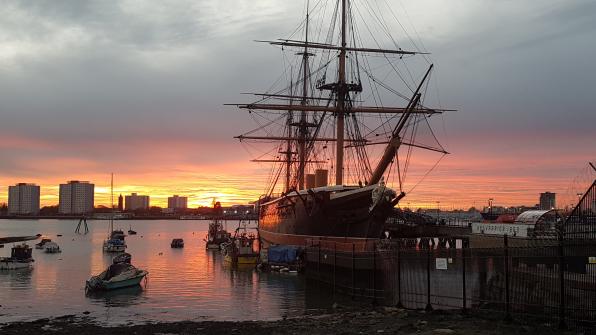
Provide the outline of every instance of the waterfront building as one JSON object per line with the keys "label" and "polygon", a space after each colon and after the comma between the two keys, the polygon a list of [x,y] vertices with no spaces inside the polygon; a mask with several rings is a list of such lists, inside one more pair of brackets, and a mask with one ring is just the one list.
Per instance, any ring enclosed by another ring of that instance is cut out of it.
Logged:
{"label": "waterfront building", "polygon": [[66,182],[68,184],[60,184],[59,191],[59,212],[63,214],[80,214],[91,213],[94,208],[94,184],[87,181],[81,181],[74,180]]}
{"label": "waterfront building", "polygon": [[546,210],[555,209],[556,207],[556,203],[555,199],[556,193],[546,192],[542,193],[540,193],[539,208],[542,210]]}
{"label": "waterfront building", "polygon": [[168,209],[187,209],[187,197],[181,197],[177,195],[175,195],[171,197],[168,197]]}
{"label": "waterfront building", "polygon": [[137,193],[133,193],[130,195],[125,196],[125,210],[128,211],[133,211],[139,209],[148,209],[150,205],[150,200],[149,196],[145,195],[138,195]]}
{"label": "waterfront building", "polygon": [[38,215],[40,208],[40,187],[34,184],[26,183],[19,183],[13,186],[9,186],[8,193],[8,214],[25,215]]}
{"label": "waterfront building", "polygon": [[124,208],[124,199],[121,193],[118,198],[118,211],[122,212]]}

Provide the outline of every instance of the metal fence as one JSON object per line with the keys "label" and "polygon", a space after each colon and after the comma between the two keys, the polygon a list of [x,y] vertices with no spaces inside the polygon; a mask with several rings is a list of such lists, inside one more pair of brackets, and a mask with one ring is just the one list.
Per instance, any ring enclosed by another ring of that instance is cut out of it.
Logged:
{"label": "metal fence", "polygon": [[402,239],[381,241],[370,251],[360,251],[351,244],[320,241],[311,241],[306,247],[306,272],[308,277],[329,284],[335,291],[354,296],[371,298],[374,303],[411,308],[442,309],[461,309],[467,312],[488,312],[506,319],[528,320],[534,319],[562,327],[585,328],[596,327],[596,245],[595,241],[531,240],[522,241],[504,236],[502,248],[468,248],[465,239],[453,239],[429,243],[439,239]]}
{"label": "metal fence", "polygon": [[596,181],[595,179],[591,186],[583,194],[576,207],[575,207],[567,218],[562,228],[566,239],[596,239]]}

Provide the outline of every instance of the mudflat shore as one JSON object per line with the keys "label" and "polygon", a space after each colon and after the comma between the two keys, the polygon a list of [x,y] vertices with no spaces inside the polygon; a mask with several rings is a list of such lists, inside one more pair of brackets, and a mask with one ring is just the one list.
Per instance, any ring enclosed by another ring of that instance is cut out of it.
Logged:
{"label": "mudflat shore", "polygon": [[480,334],[484,335],[497,334],[563,334],[553,325],[525,325],[492,320],[464,315],[459,312],[450,312],[438,311],[430,312],[406,310],[394,308],[383,308],[357,311],[344,311],[340,309],[328,314],[307,315],[275,321],[246,321],[238,322],[216,321],[192,321],[142,324],[138,325],[102,326],[91,318],[71,315],[28,322],[18,322],[0,325],[0,333],[4,335],[21,334],[59,334],[64,335],[103,334],[109,335],[158,334],[164,335],[177,334],[253,334],[257,335],[272,334],[385,334]]}

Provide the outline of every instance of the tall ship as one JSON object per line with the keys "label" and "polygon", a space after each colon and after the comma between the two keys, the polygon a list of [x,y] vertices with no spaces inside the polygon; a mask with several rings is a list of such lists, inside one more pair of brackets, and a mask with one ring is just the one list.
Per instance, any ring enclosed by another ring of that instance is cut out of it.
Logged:
{"label": "tall ship", "polygon": [[271,165],[269,180],[259,201],[259,235],[265,245],[303,245],[310,239],[323,239],[354,243],[382,237],[385,233],[385,225],[394,208],[406,194],[406,176],[414,155],[424,151],[437,159],[432,169],[447,152],[438,141],[431,126],[431,119],[448,110],[428,107],[426,101],[433,65],[427,53],[411,38],[412,50],[405,50],[391,34],[392,29],[403,24],[389,24],[380,14],[387,14],[397,21],[395,13],[387,3],[343,0],[317,1],[313,6],[306,4],[304,18],[296,30],[287,38],[264,42],[281,49],[285,69],[279,80],[266,93],[246,93],[255,96],[253,103],[232,104],[248,112],[258,127],[236,137],[246,148],[257,148],[259,155],[252,161]]}

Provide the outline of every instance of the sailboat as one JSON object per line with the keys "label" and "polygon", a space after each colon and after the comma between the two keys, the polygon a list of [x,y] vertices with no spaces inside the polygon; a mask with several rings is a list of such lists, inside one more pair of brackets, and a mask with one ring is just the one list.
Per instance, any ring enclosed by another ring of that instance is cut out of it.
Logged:
{"label": "sailboat", "polygon": [[[295,32],[304,31],[304,39],[298,39],[295,34],[287,38],[270,41],[261,41],[290,52],[295,60],[285,71],[289,83],[274,91],[263,93],[251,93],[259,100],[243,104],[230,104],[244,110],[258,123],[258,127],[236,137],[242,143],[274,145],[268,152],[273,154],[260,156],[252,161],[273,164],[266,193],[258,200],[259,234],[264,245],[303,245],[313,239],[357,243],[364,248],[368,245],[367,241],[385,236],[386,221],[405,194],[403,183],[413,149],[425,150],[443,155],[448,154],[435,137],[428,119],[449,110],[428,107],[424,101],[433,66],[425,52],[416,46],[417,50],[409,51],[402,49],[391,35],[386,21],[376,16],[386,11],[393,14],[392,8],[382,9],[363,1],[338,0],[317,3],[313,8],[306,7],[306,17]],[[370,41],[377,43],[377,47],[362,46],[362,35],[355,20],[367,9],[374,18],[363,24],[367,28],[375,21],[382,27],[381,32],[389,37],[390,48],[383,48],[372,31]],[[408,58],[422,57],[425,69],[416,75],[409,70],[398,69]],[[310,41],[309,28],[317,36],[326,36],[324,41]],[[433,143],[422,143],[417,136],[423,130],[427,131],[426,137]],[[324,28],[325,14],[331,14],[331,23]],[[329,171],[335,175],[335,185],[329,185]],[[387,101],[404,101],[402,106],[391,106]],[[398,187],[397,192],[387,184],[390,180]],[[406,93],[402,93],[393,87],[396,82]],[[284,56],[284,63],[290,63],[289,56]],[[381,76],[375,73],[375,69],[381,69]]]}
{"label": "sailboat", "polygon": [[125,233],[121,230],[114,230],[114,216],[113,191],[113,172],[111,175],[111,204],[112,212],[110,216],[109,230],[110,232],[107,237],[103,244],[103,250],[106,252],[124,252],[127,247],[125,240]]}

